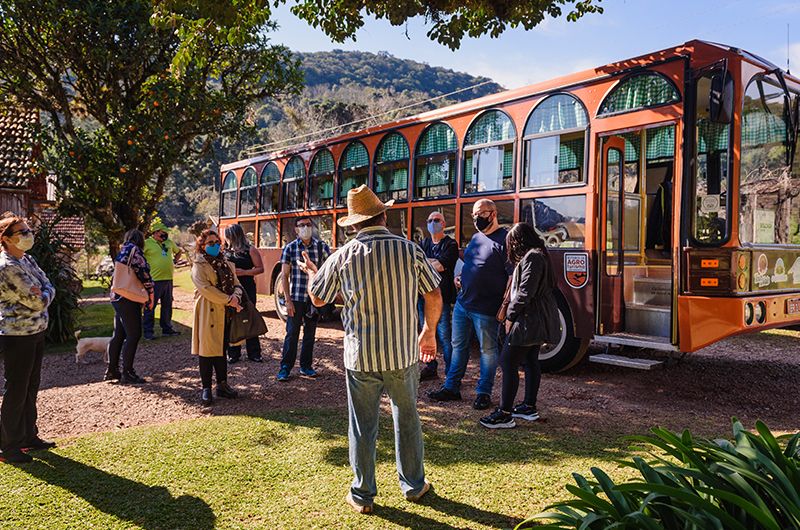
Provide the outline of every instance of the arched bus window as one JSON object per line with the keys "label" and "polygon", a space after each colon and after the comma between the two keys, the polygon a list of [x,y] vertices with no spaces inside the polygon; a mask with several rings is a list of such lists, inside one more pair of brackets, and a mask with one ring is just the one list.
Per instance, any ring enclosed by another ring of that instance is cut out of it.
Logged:
{"label": "arched bus window", "polygon": [[405,201],[408,197],[409,160],[410,156],[408,144],[404,137],[398,133],[390,133],[383,138],[376,152],[374,173],[374,190],[383,202],[393,199],[397,201]]}
{"label": "arched bus window", "polygon": [[567,185],[585,182],[585,148],[589,119],[586,111],[578,99],[568,94],[557,94],[546,98],[537,105],[526,124],[524,134],[524,187],[537,187]]}
{"label": "arched bus window", "polygon": [[359,141],[353,141],[346,148],[342,156],[339,167],[339,184],[338,203],[342,205],[346,203],[347,194],[349,190],[364,184],[367,184],[369,175],[369,155],[365,146]]}
{"label": "arched bus window", "polygon": [[425,130],[418,140],[415,155],[415,173],[414,198],[430,198],[455,195],[456,161],[458,146],[455,132],[446,123],[434,123]]}
{"label": "arched bus window", "polygon": [[260,181],[261,192],[259,210],[260,213],[268,213],[277,212],[279,208],[280,182],[280,172],[277,165],[273,162],[269,162],[262,170]]}
{"label": "arched bus window", "polygon": [[316,153],[310,165],[309,176],[309,208],[323,208],[333,206],[334,192],[334,180],[335,166],[333,157],[330,151],[326,149],[322,149]]}
{"label": "arched bus window", "polygon": [[514,143],[516,136],[515,129],[510,119],[504,112],[497,110],[492,110],[481,115],[470,127],[465,138],[464,151],[464,185],[463,192],[467,194],[497,191],[510,191],[514,189]]}
{"label": "arched bus window", "polygon": [[250,167],[245,170],[241,180],[239,195],[239,216],[252,215],[256,213],[258,188],[258,181],[257,174],[254,168]]}
{"label": "arched bus window", "polygon": [[236,209],[237,203],[237,180],[234,172],[230,171],[226,175],[222,186],[220,200],[220,217],[234,217],[237,213]]}
{"label": "arched bus window", "polygon": [[[798,94],[791,92],[789,100],[775,75],[757,77],[746,87],[742,117],[741,150],[741,168],[739,206],[739,230],[741,243],[765,244],[800,245],[800,156],[795,155],[791,168],[792,156],[798,139],[793,137],[790,117],[797,102]],[[800,280],[800,272],[795,272],[795,286]],[[780,274],[776,265],[773,283]],[[786,264],[787,269],[793,266],[791,262]]]}
{"label": "arched bus window", "polygon": [[298,210],[304,208],[305,186],[305,178],[306,174],[304,160],[299,156],[294,156],[288,163],[284,171],[282,189],[282,211]]}
{"label": "arched bus window", "polygon": [[662,74],[655,72],[646,72],[631,76],[621,81],[604,99],[597,114],[598,117],[605,117],[628,112],[670,104],[680,101],[680,95],[674,84]]}

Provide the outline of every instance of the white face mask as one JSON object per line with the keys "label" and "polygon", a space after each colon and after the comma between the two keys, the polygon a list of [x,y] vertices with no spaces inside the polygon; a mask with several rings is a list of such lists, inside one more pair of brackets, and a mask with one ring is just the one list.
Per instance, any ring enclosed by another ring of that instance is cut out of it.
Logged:
{"label": "white face mask", "polygon": [[32,248],[34,244],[34,237],[31,233],[27,235],[21,235],[17,236],[17,241],[15,245],[20,251],[26,252]]}
{"label": "white face mask", "polygon": [[308,240],[312,238],[313,230],[312,232],[312,227],[307,226],[303,226],[298,228],[298,234],[301,240]]}

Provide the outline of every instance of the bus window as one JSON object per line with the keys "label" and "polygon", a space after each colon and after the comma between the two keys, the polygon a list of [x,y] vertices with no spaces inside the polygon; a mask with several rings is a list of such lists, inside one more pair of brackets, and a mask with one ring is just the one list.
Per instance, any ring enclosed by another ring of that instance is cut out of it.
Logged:
{"label": "bus window", "polygon": [[711,74],[699,79],[696,84],[697,101],[696,112],[696,172],[694,176],[694,197],[693,236],[696,241],[706,244],[720,244],[728,238],[728,215],[729,163],[730,125],[715,123],[709,119],[709,97],[711,90]]}
{"label": "bus window", "polygon": [[548,247],[561,248],[583,248],[585,241],[585,222],[586,198],[583,194],[578,196],[552,197],[532,199],[522,201],[521,210],[521,221],[532,224],[543,238]]}
{"label": "bus window", "polygon": [[391,199],[398,201],[405,201],[408,197],[409,153],[408,144],[403,136],[398,133],[391,133],[382,140],[376,152],[374,174],[374,190],[381,200],[385,202]]}
{"label": "bus window", "polygon": [[256,225],[256,221],[239,221],[238,223],[241,227],[249,243],[253,244],[255,243]]}
{"label": "bus window", "polygon": [[333,215],[324,215],[317,217],[313,217],[312,221],[314,228],[314,237],[318,238],[326,243],[331,247],[333,247]]}
{"label": "bus window", "polygon": [[341,247],[355,237],[358,232],[351,226],[345,228],[340,226],[337,224],[336,228],[337,232],[337,247]]}
{"label": "bus window", "polygon": [[387,229],[394,234],[406,238],[408,237],[407,230],[407,217],[408,213],[407,209],[391,209],[386,211],[387,221]]}
{"label": "bus window", "polygon": [[415,198],[431,198],[455,195],[456,156],[458,147],[455,133],[449,126],[443,123],[435,123],[426,129],[418,141],[415,157],[415,177],[414,194]]}
{"label": "bus window", "polygon": [[299,156],[294,156],[288,163],[284,171],[282,189],[282,210],[286,211],[303,209],[304,205],[305,189],[305,165],[303,159]]}
{"label": "bus window", "polygon": [[581,103],[571,95],[558,94],[549,97],[538,104],[528,120],[525,129],[525,140],[524,187],[534,187],[567,185],[585,182],[585,149],[586,131],[588,127],[588,116]]}
{"label": "bus window", "polygon": [[[626,220],[623,232],[623,247],[625,251],[636,252],[641,251],[641,207],[640,164],[642,141],[642,131],[620,134],[625,143],[624,163],[623,168],[624,172],[623,183],[625,194],[625,210],[624,214]],[[619,154],[618,150],[610,150],[609,155],[609,168],[617,168]],[[618,191],[619,184],[616,175],[616,169],[609,174],[615,180],[611,183],[614,191]]]}
{"label": "bus window", "polygon": [[510,191],[514,189],[514,142],[516,135],[513,124],[506,114],[496,109],[485,113],[472,124],[466,135],[464,149],[464,193],[468,194],[495,191]]}
{"label": "bus window", "polygon": [[297,238],[295,230],[295,225],[296,217],[286,217],[281,219],[281,231],[280,246],[283,247],[293,240]]}
{"label": "bus window", "polygon": [[644,191],[645,224],[646,228],[645,248],[648,256],[655,259],[670,259],[671,254],[672,208],[674,156],[675,150],[675,125],[647,129],[646,133]]}
{"label": "bus window", "polygon": [[277,220],[261,220],[259,223],[259,247],[264,248],[274,248],[278,246],[277,227]]}
{"label": "bus window", "polygon": [[254,168],[251,167],[246,169],[242,177],[239,194],[239,215],[252,215],[256,213],[258,187],[257,174]]}
{"label": "bus window", "polygon": [[232,217],[236,216],[237,188],[237,180],[234,171],[229,171],[224,180],[221,192],[220,207],[220,217]]}
{"label": "bus window", "polygon": [[442,206],[419,207],[412,209],[412,239],[418,243],[430,235],[427,231],[427,219],[430,214],[435,211],[439,211],[443,214],[446,223],[445,234],[456,240],[455,232],[456,210],[455,205],[451,204]]}
{"label": "bus window", "polygon": [[789,141],[791,127],[789,117],[791,112],[783,90],[774,75],[756,78],[746,89],[742,121],[741,171],[739,215],[740,238],[742,243],[765,244],[800,244],[800,197],[800,170],[797,163],[790,169],[789,164],[791,156]]}
{"label": "bus window", "polygon": [[261,175],[261,190],[259,210],[260,213],[268,213],[277,212],[279,207],[280,181],[280,172],[277,166],[274,162],[269,162],[264,168]]}
{"label": "bus window", "polygon": [[367,184],[369,175],[369,155],[365,146],[359,141],[355,141],[350,143],[343,153],[339,171],[339,183],[338,204],[342,205],[346,204],[347,193],[351,189]]}
{"label": "bus window", "polygon": [[680,94],[672,83],[662,74],[655,72],[647,72],[629,77],[620,82],[608,95],[602,103],[598,112],[597,117],[604,117],[679,102]]}
{"label": "bus window", "polygon": [[333,206],[334,190],[334,160],[330,151],[325,148],[316,154],[311,163],[309,173],[309,208],[324,208]]}
{"label": "bus window", "polygon": [[[460,207],[461,208],[460,219],[460,239],[459,243],[462,248],[467,246],[472,237],[477,231],[474,225],[472,217],[472,209],[475,201],[467,203],[462,203]],[[495,202],[497,210],[498,221],[503,228],[509,229],[514,223],[514,200],[504,200]]]}

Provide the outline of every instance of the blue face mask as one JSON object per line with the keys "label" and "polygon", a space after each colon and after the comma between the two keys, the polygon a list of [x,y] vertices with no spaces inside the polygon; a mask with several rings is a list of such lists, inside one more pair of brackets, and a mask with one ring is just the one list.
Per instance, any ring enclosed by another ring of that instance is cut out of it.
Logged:
{"label": "blue face mask", "polygon": [[443,230],[443,224],[441,223],[433,222],[429,221],[428,223],[427,221],[427,229],[430,234],[438,234],[442,232]]}
{"label": "blue face mask", "polygon": [[211,245],[207,245],[205,246],[205,250],[206,254],[212,257],[216,257],[219,255],[220,251],[220,245],[218,242],[217,244]]}

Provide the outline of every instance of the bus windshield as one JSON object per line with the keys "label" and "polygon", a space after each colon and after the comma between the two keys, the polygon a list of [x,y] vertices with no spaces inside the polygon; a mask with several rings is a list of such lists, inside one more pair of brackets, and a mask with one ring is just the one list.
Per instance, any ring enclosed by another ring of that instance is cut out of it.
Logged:
{"label": "bus windshield", "polygon": [[792,129],[792,113],[798,97],[797,93],[790,93],[791,101],[774,74],[757,78],[749,84],[745,94],[742,118],[742,132],[739,222],[740,241],[746,244],[767,244],[800,245],[800,165],[793,155],[796,149],[796,135]]}

